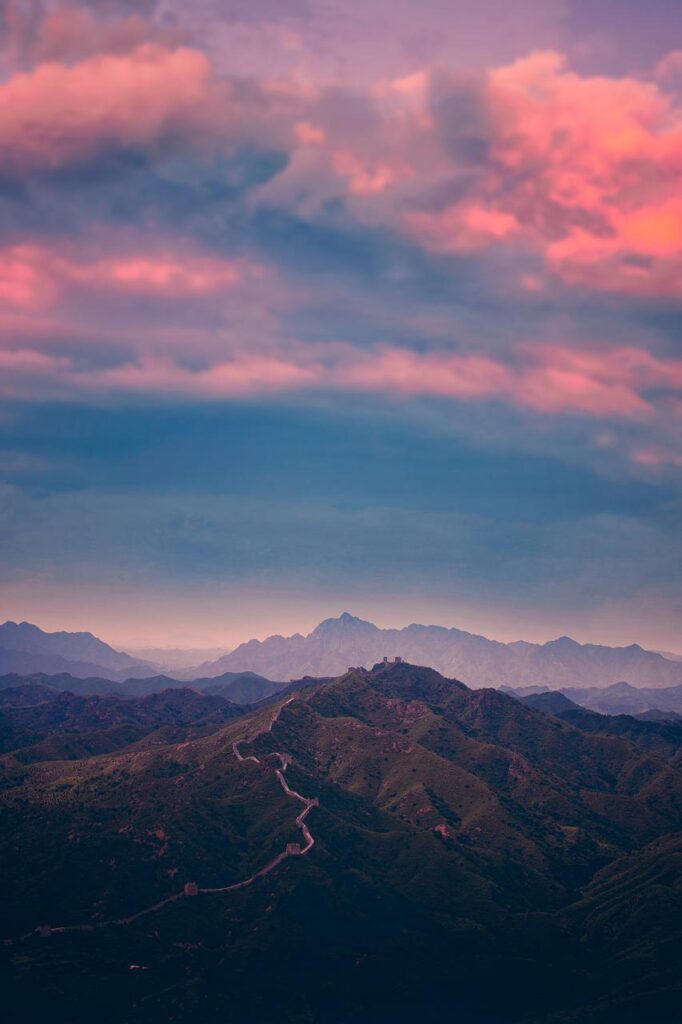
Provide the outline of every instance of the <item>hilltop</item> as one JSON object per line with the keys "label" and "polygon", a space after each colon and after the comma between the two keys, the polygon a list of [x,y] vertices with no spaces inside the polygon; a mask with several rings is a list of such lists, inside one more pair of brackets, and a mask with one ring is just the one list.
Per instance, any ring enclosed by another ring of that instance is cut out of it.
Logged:
{"label": "hilltop", "polygon": [[[676,850],[674,835],[682,830],[682,778],[675,749],[648,749],[637,737],[585,730],[496,691],[470,688],[429,668],[382,663],[328,680],[304,679],[257,710],[179,741],[154,731],[122,750],[77,761],[25,765],[20,786],[7,774],[1,799],[6,928],[26,936],[39,924],[84,925],[85,931],[29,938],[5,949],[10,992],[35,1012],[67,1006],[73,1021],[224,1021],[227,1006],[234,1019],[263,1024],[277,1018],[289,1024],[378,1024],[412,1020],[420,1010],[474,1024],[568,1021],[616,1024],[645,994],[663,1022],[666,999],[677,1005],[680,977],[646,958],[646,952],[673,923]],[[227,893],[182,897],[187,881],[201,888],[233,886],[300,839],[291,800],[276,776],[285,762],[287,786],[319,802],[306,819],[316,843],[307,857],[291,856],[250,887]],[[658,881],[633,932],[631,914],[615,918],[608,910],[612,892],[624,906],[654,864]],[[176,894],[178,898],[128,925],[97,928],[97,923],[135,914]]]}

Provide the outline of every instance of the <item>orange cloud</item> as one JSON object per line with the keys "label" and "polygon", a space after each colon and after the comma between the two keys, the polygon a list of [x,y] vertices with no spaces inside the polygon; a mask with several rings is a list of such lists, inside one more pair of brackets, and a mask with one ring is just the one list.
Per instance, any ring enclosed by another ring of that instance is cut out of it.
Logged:
{"label": "orange cloud", "polygon": [[490,174],[498,179],[498,191],[504,206],[525,226],[528,244],[545,253],[549,269],[565,280],[583,287],[643,294],[679,294],[679,273],[682,268],[682,206],[679,199],[679,174],[682,167],[682,111],[656,83],[636,79],[581,76],[569,70],[560,54],[537,54],[489,74],[487,92],[489,108],[495,114]]}
{"label": "orange cloud", "polygon": [[[627,77],[584,76],[570,70],[562,54],[540,52],[487,73],[479,86],[472,82],[460,100],[461,82],[453,83],[458,104],[468,104],[475,113],[454,124],[433,122],[433,133],[442,132],[443,150],[431,163],[442,182],[449,182],[457,197],[440,208],[399,212],[404,228],[425,247],[440,252],[464,253],[511,243],[545,258],[548,271],[568,283],[590,289],[616,291],[639,295],[679,295],[682,291],[682,206],[679,183],[682,172],[682,109],[659,82]],[[405,145],[415,154],[425,134],[424,122],[414,121]],[[429,90],[421,77],[416,95],[422,103],[429,104]],[[422,185],[428,194],[429,168],[417,164]],[[477,168],[460,189],[456,183],[468,166]],[[466,154],[470,135],[475,156],[458,158],[460,152]],[[405,128],[405,114],[394,111],[395,123]],[[667,69],[678,66],[678,54],[665,63]]]}
{"label": "orange cloud", "polygon": [[555,273],[569,283],[605,291],[622,291],[647,296],[682,295],[682,200],[676,197],[656,205],[644,205],[629,212],[609,211],[608,232],[597,234],[574,227],[566,237],[547,246],[546,253],[548,264]]}

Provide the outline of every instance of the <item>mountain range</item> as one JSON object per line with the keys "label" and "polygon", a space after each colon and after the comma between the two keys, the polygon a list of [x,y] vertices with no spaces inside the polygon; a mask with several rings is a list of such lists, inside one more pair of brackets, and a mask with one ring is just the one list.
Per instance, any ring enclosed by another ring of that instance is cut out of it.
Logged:
{"label": "mountain range", "polygon": [[[607,687],[579,688],[564,688],[556,693],[557,700],[563,699],[604,715],[641,715],[654,711],[667,712],[671,714],[682,714],[682,685],[663,688],[634,687],[627,683],[621,682]],[[542,692],[542,687],[502,687],[502,690],[522,698],[539,697],[547,703],[549,695]],[[539,707],[542,702],[533,704]]]}
{"label": "mountain range", "polygon": [[[120,682],[108,678],[96,677],[79,678],[63,672],[54,674],[38,673],[27,675],[9,673],[0,677],[0,704],[6,690],[25,689],[29,686],[37,687],[41,691],[48,690],[52,693],[63,692],[84,696],[98,695],[125,698],[147,696],[168,690],[187,688],[189,684],[164,675],[125,679]],[[194,679],[191,684],[191,691],[220,696],[236,704],[250,704],[258,702],[282,690],[287,684],[266,679],[252,672],[231,673],[227,672],[220,676]]]}
{"label": "mountain range", "polygon": [[78,677],[105,675],[111,679],[116,679],[149,674],[154,667],[113,648],[88,632],[61,632],[47,633],[31,623],[8,621],[0,625],[0,674],[15,673],[26,675],[37,673],[53,674],[66,672]]}
{"label": "mountain range", "polygon": [[[580,709],[575,724],[496,690],[472,689],[429,668],[381,663],[333,678],[302,680],[245,714],[192,691],[176,690],[155,702],[67,697],[9,713],[13,725],[33,732],[34,741],[0,758],[0,842],[4,887],[0,977],[5,1005],[21,1006],[22,1018],[155,1024],[237,1020],[255,1024],[407,1024],[419,1015],[474,1024],[674,1024],[680,1004],[682,809],[681,728],[641,723],[624,736],[621,721]],[[136,727],[127,744],[88,754],[83,738],[107,732],[105,710],[119,739],[122,727]],[[37,759],[48,743],[59,749],[67,741],[73,747],[70,759]]]}
{"label": "mountain range", "polygon": [[635,686],[664,687],[682,684],[682,663],[672,661],[655,652],[645,650],[636,644],[619,648],[590,644],[582,645],[567,637],[540,644],[519,641],[506,644],[457,629],[413,624],[401,629],[381,629],[346,612],[339,617],[324,620],[309,635],[271,636],[263,641],[251,640],[218,660],[197,666],[196,674],[208,676],[226,671],[250,670],[271,678],[338,675],[351,665],[371,665],[387,656],[400,656],[412,663],[428,665],[445,674],[463,679],[471,687],[539,685],[546,689],[591,686],[604,686],[623,681]]}
{"label": "mountain range", "polygon": [[[251,673],[267,680],[287,680],[309,676],[336,676],[352,665],[372,665],[386,656],[399,655],[410,662],[428,665],[445,674],[461,678],[472,687],[507,685],[513,687],[536,686],[547,689],[604,687],[623,682],[638,688],[669,688],[682,684],[682,663],[634,644],[621,648],[579,643],[566,636],[540,645],[523,641],[503,643],[453,628],[413,624],[401,629],[383,629],[347,613],[322,621],[309,635],[272,636],[262,641],[252,640],[217,659],[191,667],[161,670],[157,663],[143,662],[126,653],[118,651],[89,633],[46,633],[33,624],[8,622],[0,626],[0,675],[69,674],[76,678],[101,678],[125,683],[131,693],[153,692],[149,687],[133,690],[131,679],[149,680],[162,675],[169,687],[179,680],[204,689],[205,680],[214,678],[217,685],[227,677]],[[173,651],[171,660],[178,664],[178,651]],[[266,695],[264,691],[257,697],[252,693],[246,702]]]}

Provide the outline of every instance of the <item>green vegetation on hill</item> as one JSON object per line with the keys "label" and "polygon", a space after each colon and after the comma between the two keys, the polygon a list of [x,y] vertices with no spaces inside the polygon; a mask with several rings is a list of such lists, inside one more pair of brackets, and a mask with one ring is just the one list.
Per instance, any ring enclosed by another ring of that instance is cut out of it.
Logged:
{"label": "green vegetation on hill", "polygon": [[[673,918],[679,907],[679,836],[682,826],[682,775],[668,750],[646,749],[632,737],[580,728],[495,691],[473,691],[428,669],[391,664],[324,682],[310,681],[246,716],[179,739],[157,730],[120,751],[70,762],[54,761],[24,766],[21,781],[8,771],[0,804],[8,936],[25,934],[40,924],[88,924],[134,913],[193,882],[216,887],[244,879],[301,836],[294,820],[301,807],[285,795],[276,777],[277,752],[287,755],[287,785],[320,801],[307,820],[316,842],[308,856],[291,858],[247,889],[184,898],[125,927],[24,939],[3,948],[7,992],[25,1009],[24,1020],[57,1006],[72,1021],[207,1023],[228,1020],[257,1024],[387,1024],[424,1014],[475,1024],[570,1021],[601,1024],[648,1019],[629,1015],[648,997],[662,1022],[680,997]],[[283,705],[272,728],[248,742]],[[260,759],[237,761],[233,743],[243,755]]]}

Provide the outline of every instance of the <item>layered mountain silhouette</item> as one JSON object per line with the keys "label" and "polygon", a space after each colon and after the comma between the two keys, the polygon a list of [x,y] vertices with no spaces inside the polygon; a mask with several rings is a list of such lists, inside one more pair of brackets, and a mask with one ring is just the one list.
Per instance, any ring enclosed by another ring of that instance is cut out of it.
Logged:
{"label": "layered mountain silhouette", "polygon": [[0,625],[0,674],[16,673],[27,675],[35,673],[54,674],[64,672],[80,677],[103,675],[115,679],[149,674],[151,666],[136,659],[125,653],[117,651],[90,633],[85,632],[71,633],[62,631],[49,634],[29,622],[16,623],[8,621]]}
{"label": "layered mountain silhouette", "polygon": [[[109,678],[95,677],[80,678],[67,673],[48,674],[44,673],[35,673],[28,675],[10,673],[0,677],[0,705],[3,701],[3,693],[8,690],[35,688],[53,693],[63,691],[79,695],[107,695],[117,697],[137,697],[160,693],[161,691],[186,688],[190,684],[164,675],[128,679],[118,682]],[[269,680],[251,672],[226,672],[220,676],[193,679],[191,683],[191,690],[222,697],[236,704],[252,704],[271,696],[285,688],[286,683]]]}
{"label": "layered mountain silhouette", "polygon": [[[639,715],[656,711],[682,715],[682,685],[658,688],[635,687],[624,682],[604,687],[564,688],[554,696],[556,707],[562,699],[589,709],[608,715],[626,714],[631,715]],[[533,706],[541,707],[544,701],[547,705],[543,710],[555,710],[551,706],[551,694],[542,692],[542,688],[534,687],[501,688],[519,697],[538,697],[541,701]]]}
{"label": "layered mountain silhouette", "polygon": [[339,617],[325,620],[308,635],[272,636],[263,641],[252,640],[216,661],[202,664],[195,671],[196,675],[211,675],[229,671],[250,670],[271,678],[295,678],[307,675],[326,676],[341,673],[350,665],[372,665],[384,656],[399,655],[413,663],[429,665],[441,672],[461,678],[470,686],[540,685],[545,689],[557,689],[569,686],[606,686],[624,680],[634,686],[661,687],[682,684],[682,663],[672,661],[636,645],[620,648],[578,643],[566,636],[541,645],[520,641],[506,644],[452,628],[414,624],[401,629],[381,629],[346,612]]}
{"label": "layered mountain silhouette", "polygon": [[673,756],[676,762],[678,753],[682,748],[682,717],[671,713],[659,712],[652,716],[646,713],[636,715],[624,714],[611,715],[594,712],[578,705],[559,692],[545,692],[519,698],[524,705],[552,714],[564,721],[579,728],[583,731],[630,738],[643,748],[667,756]]}
{"label": "layered mountain silhouette", "polygon": [[8,622],[0,626],[0,675],[68,674],[76,678],[100,678],[128,683],[133,679],[164,678],[170,687],[176,681],[202,686],[204,679],[240,675],[250,673],[271,680],[338,675],[350,665],[372,665],[386,656],[400,655],[410,662],[428,665],[442,672],[465,680],[472,687],[507,685],[513,687],[540,686],[543,690],[606,686],[623,682],[639,688],[682,687],[682,661],[675,661],[634,644],[621,648],[579,643],[565,636],[541,645],[520,641],[506,644],[457,629],[413,624],[402,629],[381,629],[346,612],[340,616],[322,621],[309,635],[272,636],[263,641],[251,640],[219,659],[154,675],[156,664],[146,663],[114,649],[89,633],[47,633],[32,624]]}
{"label": "layered mountain silhouette", "polygon": [[[606,717],[562,705],[549,714],[496,690],[470,688],[429,668],[383,663],[326,680],[301,680],[246,714],[224,723],[186,716],[211,697],[178,690],[160,700],[189,702],[174,733],[167,723],[104,755],[20,764],[17,751],[0,761],[5,944],[1,947],[4,998],[22,1006],[24,1017],[149,1024],[233,1019],[258,1024],[279,1020],[292,1024],[406,1024],[419,1014],[474,1024],[610,1024],[648,1020],[673,1023],[679,1010],[679,873],[682,825],[682,770],[674,730],[656,745],[649,728],[622,735]],[[80,713],[85,736],[107,700],[57,698],[23,712],[27,729],[51,728],[57,700],[68,708],[51,735],[76,742]],[[300,805],[313,796],[318,802],[305,814],[313,845],[301,856]],[[576,711],[589,718],[572,724],[561,717]]]}

